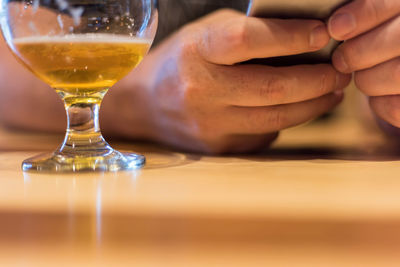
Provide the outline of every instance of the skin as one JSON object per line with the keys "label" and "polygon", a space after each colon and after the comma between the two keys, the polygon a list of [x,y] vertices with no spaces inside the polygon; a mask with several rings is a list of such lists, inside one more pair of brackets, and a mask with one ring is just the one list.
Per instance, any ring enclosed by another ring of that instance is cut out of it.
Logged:
{"label": "skin", "polygon": [[[344,73],[350,73],[354,72],[354,77],[357,87],[365,94],[369,96],[371,108],[378,117],[396,127],[400,127],[400,1],[396,0],[356,0],[337,10],[329,20],[328,27],[331,36],[336,39],[345,41],[335,52],[333,56],[333,62],[335,67],[340,71]],[[391,127],[385,127],[387,130]]]}
{"label": "skin", "polygon": [[[135,70],[122,80],[108,93],[103,102],[101,114],[103,131],[108,135],[132,139],[146,139],[189,151],[205,153],[231,153],[257,151],[266,148],[277,136],[279,131],[311,120],[332,109],[340,103],[343,97],[343,90],[350,82],[350,75],[338,73],[332,65],[277,67],[237,64],[250,59],[289,55],[318,50],[326,45],[330,38],[325,24],[319,21],[305,20],[285,20],[250,18],[241,13],[230,10],[220,10],[184,27],[152,51]],[[56,95],[14,61],[1,42],[0,55],[6,64],[0,64],[0,78],[8,87],[1,86],[0,115],[1,122],[9,126],[44,131],[63,131],[66,123],[61,119],[64,111]]]}

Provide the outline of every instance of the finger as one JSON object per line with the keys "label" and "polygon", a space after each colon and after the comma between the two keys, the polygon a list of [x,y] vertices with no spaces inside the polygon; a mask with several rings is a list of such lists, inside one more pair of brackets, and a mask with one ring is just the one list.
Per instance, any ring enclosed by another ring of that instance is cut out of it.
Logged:
{"label": "finger", "polygon": [[232,146],[226,151],[229,153],[238,153],[257,152],[261,152],[267,150],[276,139],[278,138],[279,134],[277,131],[276,133],[257,135],[244,135],[246,136],[240,135],[233,136],[230,138],[232,138],[234,142]]}
{"label": "finger", "polygon": [[265,151],[277,138],[279,134],[277,133],[269,133],[271,134],[251,135],[245,135],[237,134],[228,136],[224,136],[222,139],[215,140],[215,144],[209,144],[208,148],[204,151],[211,154],[218,154],[239,153],[258,152]]}
{"label": "finger", "polygon": [[389,142],[396,146],[394,147],[392,147],[398,151],[398,149],[400,142],[400,128],[398,127],[396,127],[385,121],[381,119],[378,119],[377,122],[378,126],[384,131]]}
{"label": "finger", "polygon": [[370,100],[370,105],[372,109],[380,118],[394,126],[399,127],[400,127],[400,96],[381,96],[377,97],[371,97]]}
{"label": "finger", "polygon": [[330,65],[306,65],[276,68],[267,66],[252,65],[227,66],[216,66],[212,73],[218,73],[213,80],[215,87],[211,86],[210,89],[214,99],[221,103],[229,105],[253,107],[258,106],[268,106],[300,102],[316,98],[334,92],[332,91],[341,90],[348,85],[351,79],[351,75],[345,75],[338,72]]}
{"label": "finger", "polygon": [[396,58],[396,59],[386,62],[372,68],[365,70],[356,72],[354,76],[355,82],[358,88],[364,93],[369,96],[400,95],[400,58]]}
{"label": "finger", "polygon": [[220,127],[226,127],[228,132],[243,134],[262,134],[280,131],[280,130],[304,123],[325,113],[340,103],[343,98],[343,94],[339,93],[337,94],[331,94],[312,100],[299,103],[269,107],[258,107],[254,108],[242,107],[230,107],[224,115],[226,123]]}
{"label": "finger", "polygon": [[330,17],[328,24],[328,28],[331,36],[337,40],[347,40],[366,32],[388,20],[400,14],[400,1],[396,0],[355,0],[339,9]]}
{"label": "finger", "polygon": [[229,65],[255,58],[263,58],[290,55],[319,50],[328,44],[330,38],[325,25],[323,22],[314,20],[291,20],[265,19],[250,17],[243,15],[236,15],[228,18],[217,23],[212,23],[204,31],[197,43],[200,54],[205,59],[211,63]]}
{"label": "finger", "polygon": [[355,38],[344,43],[335,51],[332,58],[334,66],[341,72],[348,73],[359,70],[370,68],[374,66],[397,57],[400,55],[400,16],[384,24],[368,33]]}

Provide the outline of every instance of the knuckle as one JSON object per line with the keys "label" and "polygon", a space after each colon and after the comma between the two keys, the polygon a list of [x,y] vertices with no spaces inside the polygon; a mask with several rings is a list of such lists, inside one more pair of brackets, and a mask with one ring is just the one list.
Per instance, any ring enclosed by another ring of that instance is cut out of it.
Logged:
{"label": "knuckle", "polygon": [[218,17],[223,16],[234,16],[241,15],[243,14],[233,9],[229,8],[222,8],[220,9],[215,13],[220,16]]}
{"label": "knuckle", "polygon": [[336,76],[337,74],[335,70],[331,67],[327,67],[324,69],[322,69],[322,72],[320,76],[319,77],[319,85],[318,83],[319,88],[317,88],[319,95],[320,96],[324,95],[329,92],[330,92],[335,88],[336,82]]}
{"label": "knuckle", "polygon": [[176,89],[176,93],[167,97],[176,97],[181,100],[184,106],[185,110],[191,111],[204,109],[204,103],[210,103],[211,99],[209,92],[213,88],[212,82],[202,69],[191,65],[185,58],[184,63],[180,64],[180,70],[178,71],[178,75],[177,84],[175,84]]}
{"label": "knuckle", "polygon": [[[286,47],[289,51],[301,51],[305,49],[307,50],[309,47],[309,43],[304,41],[306,39],[304,33],[301,33],[300,31],[298,32],[294,32],[285,36],[286,39],[284,43]],[[303,44],[302,45],[302,46],[299,45]]]}
{"label": "knuckle", "polygon": [[197,77],[195,74],[188,74],[182,75],[181,80],[180,78],[181,84],[181,88],[180,92],[182,100],[186,110],[190,112],[199,112],[206,109],[210,108],[210,106],[206,107],[205,103],[211,104],[212,102],[211,96],[209,93],[211,86],[205,86],[205,82],[207,79],[198,73]]}
{"label": "knuckle", "polygon": [[185,85],[180,74],[181,70],[178,66],[179,64],[176,59],[172,59],[164,62],[158,71],[163,78],[155,81],[155,85],[152,90],[152,95],[157,96],[154,100],[158,103],[160,107],[166,107],[173,103],[177,107],[183,100],[183,94],[185,89]]}
{"label": "knuckle", "polygon": [[[310,44],[310,31],[303,28],[291,28],[293,29],[288,29],[290,32],[290,34],[286,34],[282,37],[284,37],[283,45],[290,51],[293,51],[300,52],[316,50],[320,49],[320,47],[315,47],[311,45]],[[320,41],[321,37],[318,33],[318,44]],[[315,28],[318,25],[314,25]]]}
{"label": "knuckle", "polygon": [[179,55],[182,57],[191,56],[197,53],[197,43],[195,40],[195,38],[192,38],[191,35],[184,35],[180,38],[179,43]]}
{"label": "knuckle", "polygon": [[268,119],[264,122],[266,127],[271,128],[271,127],[276,130],[280,130],[286,128],[287,122],[287,117],[285,114],[285,112],[279,111],[276,109],[272,109],[269,114]]}
{"label": "knuckle", "polygon": [[277,76],[272,76],[274,77],[271,77],[265,82],[263,86],[260,86],[259,91],[259,97],[265,99],[269,99],[274,102],[278,102],[278,103],[284,99],[285,95],[285,91],[287,91],[289,86],[287,80]]}
{"label": "knuckle", "polygon": [[188,104],[187,108],[197,108],[201,110],[207,110],[211,109],[216,106],[219,100],[219,97],[224,89],[221,84],[216,81],[212,74],[210,74],[211,69],[207,66],[201,65],[192,65],[191,63],[187,63],[180,73],[180,83],[181,93],[184,103]]}
{"label": "knuckle", "polygon": [[218,127],[221,125],[217,111],[212,111],[204,107],[204,105],[199,104],[192,102],[193,103],[188,103],[184,109],[185,116],[187,120],[187,124],[188,134],[196,139],[196,140],[209,141],[224,135],[224,131],[223,127]]}
{"label": "knuckle", "polygon": [[388,5],[386,0],[378,0],[380,1],[372,0],[368,0],[364,3],[366,3],[368,12],[367,14],[369,18],[370,18],[373,20],[380,20],[381,18],[386,12]]}
{"label": "knuckle", "polygon": [[282,108],[278,108],[278,106],[268,108],[264,111],[260,109],[252,111],[248,115],[248,119],[240,126],[247,132],[255,133],[259,134],[263,134],[281,130],[286,128],[287,122],[287,118],[284,112],[282,112]]}
{"label": "knuckle", "polygon": [[329,80],[329,75],[325,74],[320,75],[319,86],[317,89],[318,95],[323,95],[327,92],[331,90],[328,89],[332,88],[332,84],[330,78]]}
{"label": "knuckle", "polygon": [[195,101],[199,95],[199,90],[197,85],[193,79],[189,76],[184,76],[181,80],[182,91],[184,103],[189,105],[188,108],[189,108],[197,101]]}
{"label": "knuckle", "polygon": [[241,18],[237,18],[233,21],[231,20],[227,22],[228,27],[225,33],[225,39],[235,51],[244,51],[250,48],[249,45],[249,40],[248,21],[246,17],[239,17]]}

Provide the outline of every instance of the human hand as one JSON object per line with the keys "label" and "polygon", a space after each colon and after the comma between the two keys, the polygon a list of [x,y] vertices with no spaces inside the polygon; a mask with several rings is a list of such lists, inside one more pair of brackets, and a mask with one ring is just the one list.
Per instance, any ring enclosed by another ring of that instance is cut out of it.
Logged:
{"label": "human hand", "polygon": [[[276,137],[280,130],[306,122],[330,110],[343,99],[343,89],[350,81],[349,75],[340,74],[330,65],[308,65],[276,68],[268,66],[235,64],[255,58],[263,58],[296,54],[318,50],[326,45],[330,39],[325,25],[321,21],[307,20],[285,20],[252,18],[236,11],[224,10],[219,11],[185,27],[153,51],[149,55],[129,78],[123,81],[128,87],[129,80],[141,79],[146,81],[140,86],[146,90],[136,90],[141,96],[137,98],[142,111],[139,118],[147,129],[141,136],[187,150],[210,153],[243,152],[265,149]],[[126,102],[128,93],[123,90],[111,90],[109,94],[120,94],[120,103]],[[128,128],[124,128],[125,136],[133,135]]]}
{"label": "human hand", "polygon": [[357,87],[370,98],[370,105],[373,111],[382,119],[397,127],[400,127],[400,8],[400,0],[356,0],[337,10],[330,19],[328,25],[329,31],[332,37],[338,40],[346,40],[335,52],[333,56],[333,64],[340,71],[346,73],[356,72],[354,76]]}

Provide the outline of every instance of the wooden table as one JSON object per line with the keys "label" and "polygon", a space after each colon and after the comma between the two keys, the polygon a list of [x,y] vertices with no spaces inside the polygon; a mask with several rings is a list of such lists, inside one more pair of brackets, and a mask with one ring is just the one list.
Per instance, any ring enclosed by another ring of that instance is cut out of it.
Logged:
{"label": "wooden table", "polygon": [[0,131],[0,266],[35,266],[226,266],[400,266],[400,156],[376,130],[362,126],[356,118],[342,118],[329,123],[316,123],[286,131],[272,150],[264,154],[217,157],[184,154],[145,144],[114,144],[127,150],[136,149],[148,157],[148,166],[141,171],[101,174],[41,174],[21,173],[20,161],[42,150],[53,150],[63,137]]}

